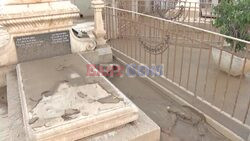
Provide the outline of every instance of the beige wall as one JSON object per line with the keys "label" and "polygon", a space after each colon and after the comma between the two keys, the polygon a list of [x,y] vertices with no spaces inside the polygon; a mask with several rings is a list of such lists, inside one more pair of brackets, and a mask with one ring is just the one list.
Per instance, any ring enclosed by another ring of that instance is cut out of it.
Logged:
{"label": "beige wall", "polygon": [[8,4],[16,4],[31,3],[37,3],[44,2],[55,1],[57,0],[1,0],[1,3]]}

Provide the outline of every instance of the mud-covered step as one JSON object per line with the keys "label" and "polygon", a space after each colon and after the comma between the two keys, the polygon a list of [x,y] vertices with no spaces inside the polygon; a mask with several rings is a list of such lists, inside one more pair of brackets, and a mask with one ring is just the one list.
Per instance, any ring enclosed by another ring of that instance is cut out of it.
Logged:
{"label": "mud-covered step", "polygon": [[14,70],[7,74],[7,91],[8,109],[8,121],[10,121],[9,128],[9,140],[14,141],[24,141],[25,139],[25,134],[24,130],[22,117],[21,106],[19,95],[17,78],[16,71]]}
{"label": "mud-covered step", "polygon": [[8,113],[7,102],[6,97],[7,93],[6,91],[6,87],[1,87],[0,90],[0,140],[3,141],[8,141],[9,137],[8,138],[9,134],[9,128]]}

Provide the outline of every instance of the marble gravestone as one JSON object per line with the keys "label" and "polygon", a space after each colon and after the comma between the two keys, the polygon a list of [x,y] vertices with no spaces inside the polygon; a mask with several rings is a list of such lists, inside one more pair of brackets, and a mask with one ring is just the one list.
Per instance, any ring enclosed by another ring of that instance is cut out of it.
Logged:
{"label": "marble gravestone", "polygon": [[138,108],[122,93],[104,77],[89,77],[87,74],[87,66],[88,62],[79,54],[71,54],[68,55],[45,59],[21,63],[17,67],[18,84],[21,101],[24,125],[27,137],[27,140],[38,141],[47,141],[51,140],[55,141],[59,141],[63,140],[68,141],[81,139],[132,122],[138,119]]}

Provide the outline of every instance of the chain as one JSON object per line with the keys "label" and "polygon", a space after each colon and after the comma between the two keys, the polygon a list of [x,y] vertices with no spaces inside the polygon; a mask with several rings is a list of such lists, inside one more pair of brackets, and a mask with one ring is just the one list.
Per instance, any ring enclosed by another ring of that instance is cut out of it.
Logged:
{"label": "chain", "polygon": [[144,50],[152,54],[156,55],[161,54],[166,51],[169,47],[170,35],[167,34],[163,36],[162,41],[160,43],[154,44],[148,42],[143,40],[142,38],[143,37],[139,35],[140,32],[138,31],[137,26],[132,26],[134,27],[136,32],[136,36],[137,36],[139,41],[142,48],[144,48]]}
{"label": "chain", "polygon": [[170,35],[166,35],[163,37],[163,41],[155,45],[153,45],[142,40],[143,39],[139,36],[138,36],[139,38],[138,39],[142,47],[148,52],[155,55],[161,54],[167,50],[169,46]]}

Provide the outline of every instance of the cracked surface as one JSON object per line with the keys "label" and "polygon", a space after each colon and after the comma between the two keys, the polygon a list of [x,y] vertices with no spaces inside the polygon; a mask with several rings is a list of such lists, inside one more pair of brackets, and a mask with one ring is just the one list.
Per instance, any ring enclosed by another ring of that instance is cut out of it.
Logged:
{"label": "cracked surface", "polygon": [[[80,86],[74,87],[67,83],[61,83],[58,88],[55,92],[48,96],[43,96],[41,100],[37,104],[30,112],[30,118],[29,123],[35,131],[39,131],[45,129],[42,127],[47,127],[50,125],[59,125],[64,123],[64,121],[68,121],[74,119],[86,116],[86,117],[98,114],[102,112],[106,112],[121,108],[126,107],[126,102],[120,101],[120,99],[115,97],[104,90],[98,83],[92,84],[87,84]],[[86,97],[79,97],[79,93],[84,93]],[[94,102],[90,102],[91,99]]]}
{"label": "cracked surface", "polygon": [[[88,77],[87,74],[86,63],[76,54],[68,54],[70,55],[60,56],[52,58],[23,63],[19,64],[17,68],[17,73],[19,80],[18,79],[21,95],[22,107],[25,120],[25,128],[30,136],[31,135],[37,136],[38,140],[42,140],[45,138],[50,138],[51,140],[55,138],[67,138],[70,140],[82,138],[84,137],[120,126],[138,119],[138,111],[137,107],[107,81],[101,77]],[[67,136],[70,134],[77,134],[77,136]]]}

